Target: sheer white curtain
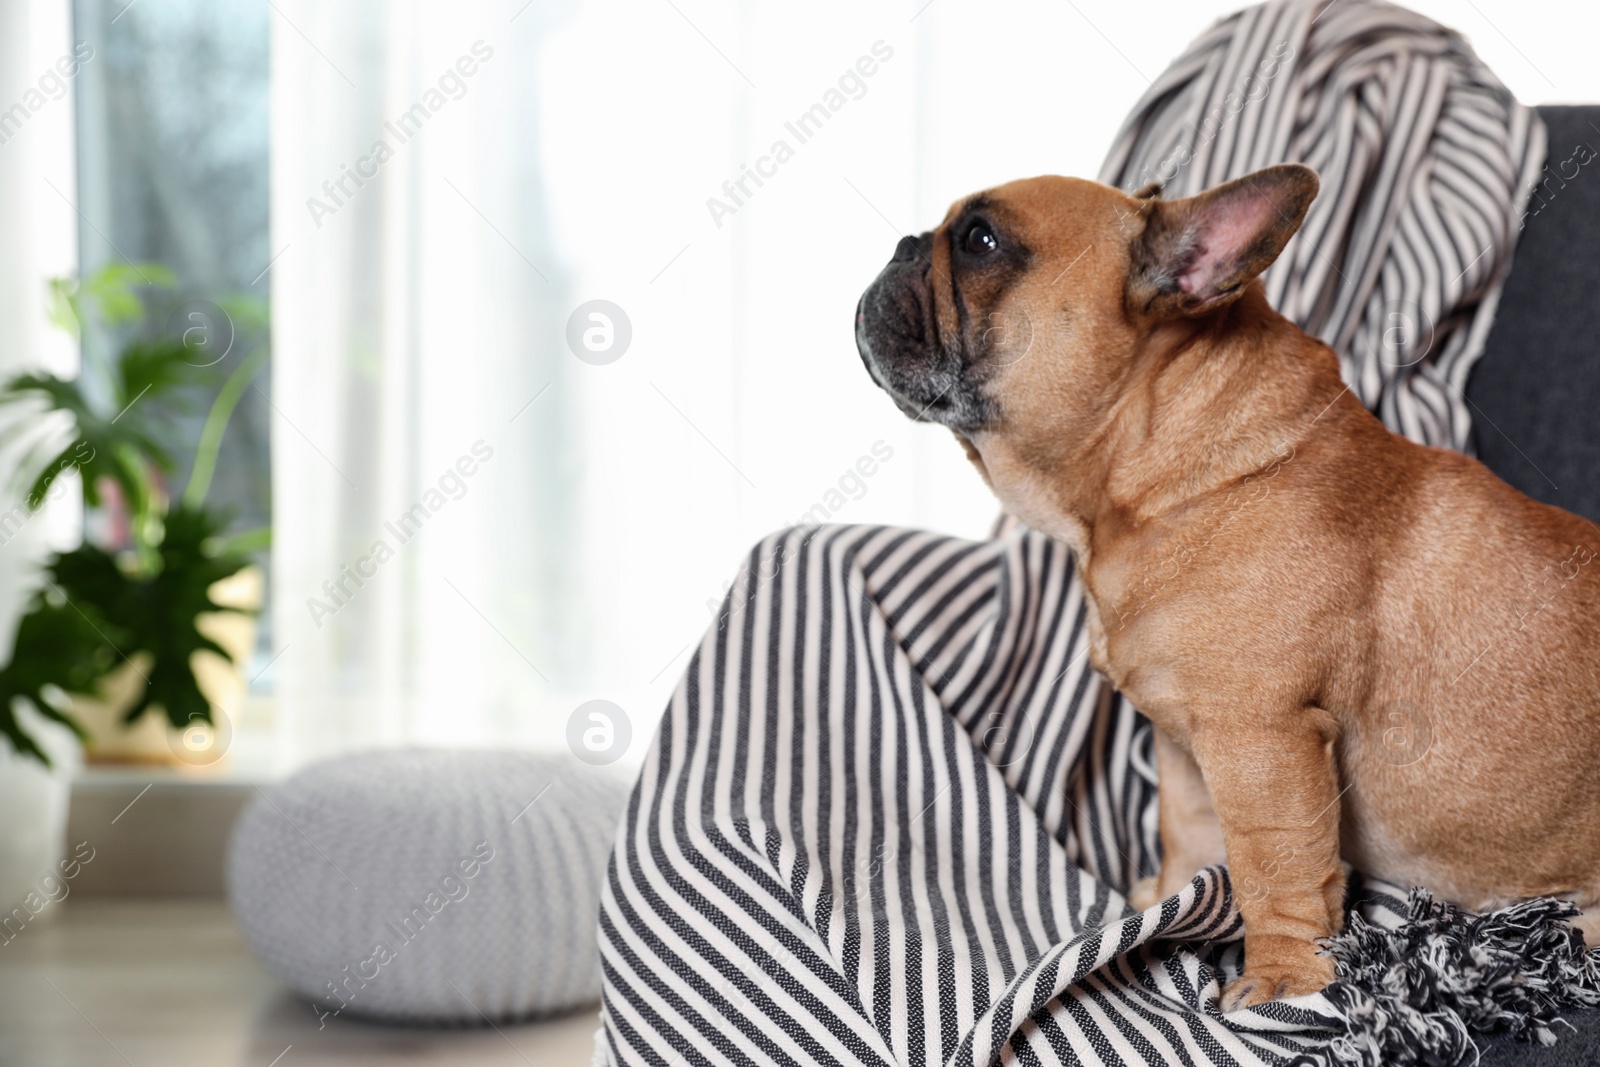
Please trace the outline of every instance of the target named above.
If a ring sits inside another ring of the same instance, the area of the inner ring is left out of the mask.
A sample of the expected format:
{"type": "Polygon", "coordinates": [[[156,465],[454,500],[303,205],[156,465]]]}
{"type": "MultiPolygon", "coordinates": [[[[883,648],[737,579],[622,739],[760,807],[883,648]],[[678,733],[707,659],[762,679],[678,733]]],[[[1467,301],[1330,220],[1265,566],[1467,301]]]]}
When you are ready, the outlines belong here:
{"type": "MultiPolygon", "coordinates": [[[[76,362],[75,345],[49,325],[45,311],[46,279],[75,270],[77,223],[73,161],[73,82],[59,70],[74,69],[70,14],[66,0],[15,0],[0,5],[0,236],[0,380],[34,369],[69,374],[76,362]]],[[[0,808],[7,816],[0,833],[0,900],[19,902],[34,888],[41,873],[51,870],[64,845],[68,800],[66,780],[77,751],[67,732],[20,708],[24,724],[58,763],[54,776],[11,752],[9,744],[0,740],[0,808]]],[[[14,478],[16,452],[0,449],[0,663],[9,658],[16,625],[27,599],[40,584],[38,568],[49,551],[74,546],[81,517],[75,481],[34,514],[28,510],[14,478]]]]}
{"type": "Polygon", "coordinates": [[[558,335],[568,282],[550,244],[540,140],[542,101],[534,62],[550,27],[534,9],[512,24],[491,4],[278,3],[273,32],[273,426],[277,698],[289,760],[369,745],[527,739],[567,679],[558,665],[576,632],[568,612],[575,599],[566,521],[575,484],[565,367],[547,338],[558,335]]]}
{"type": "MultiPolygon", "coordinates": [[[[77,260],[77,223],[73,155],[73,79],[61,76],[55,64],[76,70],[67,0],[21,0],[0,5],[0,233],[6,236],[0,243],[0,380],[27,371],[45,369],[58,374],[70,374],[78,359],[74,342],[48,323],[45,300],[48,278],[72,273],[77,260]]],[[[59,492],[39,513],[29,516],[15,510],[23,501],[12,476],[14,455],[0,457],[0,655],[9,651],[13,628],[27,595],[38,585],[37,567],[47,550],[75,545],[80,511],[72,492],[59,492]]]]}
{"type": "MultiPolygon", "coordinates": [[[[276,690],[289,762],[344,748],[403,742],[561,744],[570,710],[594,696],[614,700],[633,718],[635,758],[745,549],[765,532],[803,518],[919,524],[980,537],[997,509],[944,431],[909,425],[861,371],[850,329],[855,300],[903,233],[933,225],[954,196],[1024,173],[1093,172],[1119,118],[1146,84],[1069,6],[830,2],[806,6],[653,0],[321,4],[280,0],[273,30],[273,235],[276,690]],[[568,315],[591,299],[617,304],[632,325],[627,352],[605,366],[580,361],[566,342],[568,315]],[[479,441],[493,449],[456,499],[427,493],[479,441]],[[391,527],[419,502],[429,517],[405,544],[391,527]]],[[[1175,5],[1166,26],[1121,10],[1094,16],[1109,35],[1148,42],[1147,74],[1207,21],[1208,11],[1175,5]]]]}
{"type": "MultiPolygon", "coordinates": [[[[916,524],[979,537],[996,514],[992,500],[943,431],[908,424],[860,370],[849,323],[858,296],[903,233],[929,228],[959,194],[1041,171],[1093,175],[1119,121],[1161,67],[1230,3],[1154,0],[1145,4],[838,0],[795,6],[740,0],[518,0],[331,4],[277,0],[273,34],[273,224],[276,687],[289,762],[332,750],[399,742],[561,744],[568,715],[581,700],[608,697],[632,716],[634,760],[744,550],[766,531],[802,518],[916,524]],[[621,307],[632,329],[627,351],[604,366],[579,360],[567,343],[569,315],[593,299],[621,307]],[[389,526],[420,503],[427,517],[405,543],[389,526]]],[[[1511,84],[1538,100],[1550,94],[1520,53],[1536,54],[1552,76],[1588,77],[1575,56],[1545,55],[1535,9],[1440,3],[1428,12],[1463,26],[1511,84]],[[1487,17],[1523,44],[1508,49],[1487,17]]]]}

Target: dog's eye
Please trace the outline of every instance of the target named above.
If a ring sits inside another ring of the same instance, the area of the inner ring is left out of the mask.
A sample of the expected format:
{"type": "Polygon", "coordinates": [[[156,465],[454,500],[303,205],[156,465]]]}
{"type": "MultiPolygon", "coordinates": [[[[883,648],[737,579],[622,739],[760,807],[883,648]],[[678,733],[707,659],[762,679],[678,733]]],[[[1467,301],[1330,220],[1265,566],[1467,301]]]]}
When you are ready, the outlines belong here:
{"type": "Polygon", "coordinates": [[[981,255],[993,252],[998,248],[998,241],[992,229],[985,222],[975,222],[967,229],[963,241],[966,251],[973,254],[981,255]]]}

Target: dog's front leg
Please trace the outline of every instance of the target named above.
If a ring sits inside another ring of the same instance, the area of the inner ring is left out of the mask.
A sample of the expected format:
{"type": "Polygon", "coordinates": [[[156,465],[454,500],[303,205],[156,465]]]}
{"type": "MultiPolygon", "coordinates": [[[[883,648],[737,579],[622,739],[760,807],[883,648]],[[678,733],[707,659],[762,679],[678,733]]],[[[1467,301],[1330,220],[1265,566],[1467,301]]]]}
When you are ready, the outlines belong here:
{"type": "Polygon", "coordinates": [[[1197,723],[1191,742],[1220,820],[1232,883],[1245,924],[1245,971],[1223,991],[1222,1008],[1226,1011],[1323,989],[1334,977],[1333,960],[1318,953],[1317,940],[1335,933],[1342,926],[1344,883],[1338,847],[1339,791],[1333,753],[1332,719],[1319,708],[1305,708],[1289,714],[1253,717],[1243,724],[1236,713],[1197,723]]]}

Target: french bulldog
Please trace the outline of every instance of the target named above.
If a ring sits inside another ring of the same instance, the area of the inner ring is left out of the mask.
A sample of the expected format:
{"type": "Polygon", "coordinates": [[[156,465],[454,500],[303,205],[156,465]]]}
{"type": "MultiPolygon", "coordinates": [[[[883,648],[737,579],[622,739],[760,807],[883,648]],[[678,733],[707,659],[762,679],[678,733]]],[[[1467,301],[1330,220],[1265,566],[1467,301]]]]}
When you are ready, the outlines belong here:
{"type": "Polygon", "coordinates": [[[1142,909],[1179,890],[1203,867],[1226,862],[1245,926],[1244,972],[1221,991],[1224,1011],[1321,990],[1335,975],[1318,942],[1342,928],[1345,866],[1482,910],[1540,894],[1569,898],[1583,911],[1575,923],[1592,946],[1600,937],[1600,532],[1589,521],[1521,495],[1472,458],[1394,435],[1345,386],[1335,353],[1272,309],[1259,278],[1296,232],[1319,189],[1314,171],[1289,163],[1265,169],[1181,200],[1053,175],[1014,182],[958,201],[935,230],[905,238],[859,302],[854,331],[866,370],[908,416],[948,427],[1007,511],[1072,549],[1086,591],[1091,663],[1152,720],[1159,778],[1160,874],[1131,889],[1129,902],[1142,909]]]}

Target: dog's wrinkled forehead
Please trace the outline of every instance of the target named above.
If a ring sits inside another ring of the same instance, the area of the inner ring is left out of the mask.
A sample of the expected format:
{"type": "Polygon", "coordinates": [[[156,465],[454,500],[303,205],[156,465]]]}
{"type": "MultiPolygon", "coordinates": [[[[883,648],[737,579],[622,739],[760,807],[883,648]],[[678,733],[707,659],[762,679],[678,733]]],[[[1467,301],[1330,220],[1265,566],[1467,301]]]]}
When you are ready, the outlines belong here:
{"type": "Polygon", "coordinates": [[[971,194],[952,203],[939,227],[940,231],[946,231],[971,218],[983,216],[1019,235],[1028,228],[1030,216],[1037,214],[1037,205],[1031,203],[1024,190],[1018,188],[1022,183],[1005,185],[971,194]]]}
{"type": "MultiPolygon", "coordinates": [[[[1128,237],[1143,229],[1144,221],[1138,206],[1131,205],[1125,195],[1102,185],[1080,179],[1056,176],[1042,176],[1008,182],[953,202],[939,228],[958,240],[962,235],[959,230],[975,217],[982,217],[1009,239],[1048,257],[1050,253],[1069,249],[1074,256],[1089,242],[1098,241],[1110,231],[1128,237]],[[1108,224],[1120,220],[1121,224],[1108,232],[1108,224]]],[[[1160,185],[1154,185],[1134,195],[1141,200],[1159,198],[1160,185]]]]}
{"type": "Polygon", "coordinates": [[[996,198],[987,191],[982,191],[960,198],[951,204],[940,224],[939,230],[947,230],[957,221],[969,212],[993,206],[996,198]]]}

